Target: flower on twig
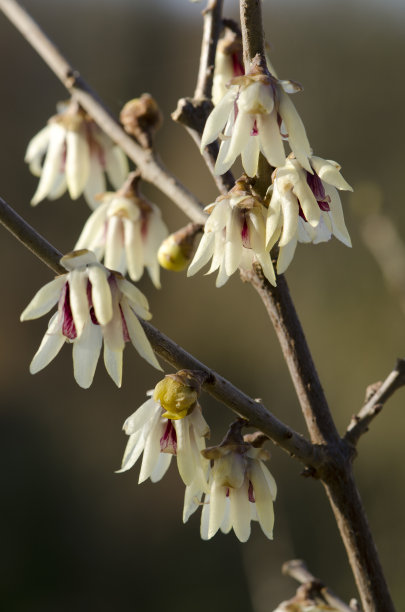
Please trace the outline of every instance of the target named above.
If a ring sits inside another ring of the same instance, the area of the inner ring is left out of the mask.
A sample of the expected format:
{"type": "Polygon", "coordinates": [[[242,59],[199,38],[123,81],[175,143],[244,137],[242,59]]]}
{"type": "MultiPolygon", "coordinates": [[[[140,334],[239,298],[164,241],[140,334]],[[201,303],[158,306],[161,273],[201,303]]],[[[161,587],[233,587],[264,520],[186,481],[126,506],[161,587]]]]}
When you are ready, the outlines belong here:
{"type": "Polygon", "coordinates": [[[201,454],[201,450],[205,449],[205,439],[209,434],[209,428],[204,418],[198,401],[199,383],[191,371],[184,370],[167,376],[157,384],[153,392],[148,393],[151,397],[133,414],[124,422],[124,429],[129,438],[125,451],[120,472],[129,470],[143,453],[142,463],[139,478],[139,484],[149,478],[155,483],[164,476],[170,464],[172,456],[176,454],[178,470],[183,481],[187,486],[193,484],[204,491],[207,490],[207,477],[208,461],[201,454]]]}
{"type": "Polygon", "coordinates": [[[271,248],[279,239],[279,253],[277,267],[278,275],[286,270],[292,259],[298,242],[311,242],[315,244],[329,240],[332,234],[347,246],[351,247],[351,241],[344,220],[340,197],[337,190],[353,190],[340,173],[340,166],[335,162],[312,156],[310,160],[312,174],[303,168],[297,159],[290,155],[285,164],[274,171],[272,193],[267,215],[267,223],[266,232],[267,248],[271,248]]]}
{"type": "Polygon", "coordinates": [[[132,280],[136,281],[140,279],[146,267],[155,286],[160,289],[160,269],[157,257],[157,252],[162,241],[168,234],[167,228],[161,217],[161,213],[158,207],[140,194],[138,186],[139,175],[131,174],[128,180],[120,190],[114,193],[108,192],[101,197],[101,203],[88,219],[76,244],[74,249],[81,249],[85,248],[93,251],[100,260],[104,257],[104,263],[107,268],[117,270],[123,274],[127,272],[132,280]]]}
{"type": "Polygon", "coordinates": [[[21,321],[35,319],[49,312],[57,302],[59,308],[49,321],[48,329],[37,352],[30,365],[30,372],[34,374],[46,367],[59,352],[65,342],[73,343],[73,360],[75,381],[83,388],[88,388],[92,383],[103,340],[104,340],[104,362],[108,373],[117,385],[121,387],[123,349],[127,341],[131,341],[139,354],[157,369],[161,369],[150,344],[137,317],[147,319],[151,318],[146,297],[134,286],[119,274],[107,269],[98,262],[94,254],[86,250],[70,252],[61,259],[61,263],[69,272],[59,276],[39,290],[21,315],[21,321]]]}
{"type": "Polygon", "coordinates": [[[32,174],[41,178],[30,204],[35,205],[45,198],[53,200],[63,195],[67,189],[72,199],[77,199],[82,193],[90,207],[94,209],[97,205],[94,195],[106,191],[105,171],[114,188],[118,189],[128,175],[128,162],[124,153],[98,126],[73,98],[70,103],[58,104],[58,113],[49,120],[48,125],[39,132],[29,143],[25,158],[32,174]]]}
{"type": "Polygon", "coordinates": [[[296,82],[276,79],[272,74],[266,73],[257,63],[253,63],[251,71],[246,75],[233,78],[228,91],[209,116],[202,135],[201,150],[216,139],[223,130],[222,141],[215,167],[216,174],[223,174],[230,168],[238,156],[241,155],[243,168],[249,176],[255,176],[257,172],[260,151],[272,166],[282,166],[285,161],[283,137],[287,137],[291,148],[303,167],[312,172],[308,160],[310,149],[304,126],[287,93],[293,93],[302,89],[296,82]],[[282,132],[285,127],[286,133],[282,132]]]}
{"type": "Polygon", "coordinates": [[[241,421],[237,421],[232,427],[226,438],[219,446],[205,449],[202,453],[212,464],[209,481],[209,491],[205,496],[201,518],[201,537],[205,540],[212,538],[219,529],[224,533],[228,533],[232,528],[240,541],[245,542],[249,539],[251,528],[250,524],[252,520],[257,520],[266,536],[271,540],[273,536],[274,515],[273,504],[276,497],[277,488],[273,477],[262,461],[269,459],[269,453],[262,448],[243,440],[240,434],[241,421]]]}
{"type": "Polygon", "coordinates": [[[216,282],[217,287],[221,287],[240,266],[249,271],[255,261],[262,266],[263,272],[269,282],[275,285],[275,275],[269,252],[266,248],[265,225],[266,209],[260,199],[252,193],[246,177],[242,177],[231,191],[225,196],[221,196],[212,204],[204,209],[211,214],[204,227],[204,233],[188,271],[189,276],[195,274],[212,258],[211,266],[208,273],[219,270],[216,282]]]}

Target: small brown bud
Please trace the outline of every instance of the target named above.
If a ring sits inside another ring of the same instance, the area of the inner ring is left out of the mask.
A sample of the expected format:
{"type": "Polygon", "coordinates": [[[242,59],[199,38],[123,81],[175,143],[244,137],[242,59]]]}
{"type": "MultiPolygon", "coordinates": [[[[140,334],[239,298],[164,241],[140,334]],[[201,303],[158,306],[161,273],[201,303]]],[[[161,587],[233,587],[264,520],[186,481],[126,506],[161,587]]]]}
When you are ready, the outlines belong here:
{"type": "Polygon", "coordinates": [[[145,93],[139,98],[133,99],[126,103],[120,113],[120,120],[126,132],[135,137],[142,147],[147,148],[151,148],[154,134],[160,127],[163,120],[162,115],[156,102],[150,94],[145,93]]]}

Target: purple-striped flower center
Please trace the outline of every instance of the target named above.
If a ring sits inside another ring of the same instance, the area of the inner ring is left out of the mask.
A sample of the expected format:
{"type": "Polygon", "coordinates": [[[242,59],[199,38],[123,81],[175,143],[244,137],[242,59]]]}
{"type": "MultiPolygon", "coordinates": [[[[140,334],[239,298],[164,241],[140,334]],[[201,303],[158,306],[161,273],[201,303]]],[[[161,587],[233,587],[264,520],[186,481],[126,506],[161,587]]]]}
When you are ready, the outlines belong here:
{"type": "MultiPolygon", "coordinates": [[[[321,211],[328,212],[330,211],[330,203],[331,199],[330,196],[326,195],[324,186],[322,181],[318,175],[314,171],[313,175],[306,171],[306,176],[307,182],[316,200],[321,211]]],[[[298,200],[299,206],[299,215],[305,221],[307,221],[300,202],[298,200]]]]}
{"type": "Polygon", "coordinates": [[[171,420],[168,419],[162,436],[160,439],[160,446],[161,452],[173,454],[175,455],[177,451],[177,436],[176,431],[171,420]]]}
{"type": "Polygon", "coordinates": [[[60,302],[62,306],[63,321],[62,324],[62,332],[64,336],[71,340],[73,340],[77,337],[77,333],[72,314],[70,303],[70,289],[69,284],[70,283],[66,282],[61,295],[60,302]]]}

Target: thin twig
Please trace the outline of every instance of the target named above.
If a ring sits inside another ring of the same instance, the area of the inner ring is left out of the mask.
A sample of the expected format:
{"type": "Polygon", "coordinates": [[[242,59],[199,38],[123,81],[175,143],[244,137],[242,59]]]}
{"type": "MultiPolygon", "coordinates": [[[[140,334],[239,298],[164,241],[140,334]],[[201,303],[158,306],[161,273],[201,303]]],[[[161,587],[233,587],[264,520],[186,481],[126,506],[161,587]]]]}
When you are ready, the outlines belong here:
{"type": "Polygon", "coordinates": [[[388,375],[384,382],[375,384],[370,386],[367,393],[366,402],[357,415],[353,417],[344,437],[346,441],[355,446],[358,442],[361,436],[368,431],[368,427],[371,422],[381,411],[384,405],[397,389],[405,385],[405,360],[398,359],[395,367],[392,372],[388,375]]]}
{"type": "Polygon", "coordinates": [[[204,98],[211,99],[212,86],[215,62],[215,57],[217,44],[222,28],[222,18],[223,0],[208,0],[207,6],[203,13],[204,18],[203,23],[203,32],[201,52],[200,57],[200,62],[197,83],[194,95],[195,99],[204,98]]]}
{"type": "MultiPolygon", "coordinates": [[[[335,609],[344,612],[354,612],[355,609],[349,606],[332,592],[330,588],[325,585],[309,571],[304,561],[299,559],[294,559],[283,564],[282,569],[282,573],[295,579],[303,585],[307,585],[308,591],[315,594],[319,594],[320,598],[324,599],[326,603],[335,609]]],[[[302,594],[297,592],[298,597],[302,594]]]]}
{"type": "MultiPolygon", "coordinates": [[[[252,426],[259,429],[287,452],[315,470],[321,464],[321,451],[300,435],[273,416],[262,404],[252,399],[221,376],[199,361],[149,323],[140,319],[142,325],[155,352],[177,370],[182,369],[197,370],[204,373],[206,381],[203,387],[208,393],[232,410],[249,421],[252,426]]],[[[40,235],[0,197],[0,222],[25,246],[57,274],[63,274],[67,271],[59,262],[63,255],[40,235]]]]}
{"type": "Polygon", "coordinates": [[[167,196],[188,216],[196,223],[205,223],[205,217],[201,210],[202,205],[196,197],[180,183],[178,179],[165,168],[163,164],[151,150],[144,149],[127,134],[80,75],[68,62],[28,13],[14,0],[0,0],[0,8],[25,38],[39,54],[63,84],[108,136],[122,148],[128,156],[138,167],[141,172],[143,179],[153,184],[163,193],[167,196]]]}

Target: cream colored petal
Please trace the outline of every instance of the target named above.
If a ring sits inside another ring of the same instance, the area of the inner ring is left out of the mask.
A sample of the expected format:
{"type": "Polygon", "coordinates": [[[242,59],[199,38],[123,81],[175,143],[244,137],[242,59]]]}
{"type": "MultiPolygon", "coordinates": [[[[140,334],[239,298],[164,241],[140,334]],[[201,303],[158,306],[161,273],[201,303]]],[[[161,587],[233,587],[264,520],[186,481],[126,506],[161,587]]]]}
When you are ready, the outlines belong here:
{"type": "Polygon", "coordinates": [[[222,533],[227,534],[231,531],[232,527],[231,506],[230,496],[228,496],[227,498],[226,496],[225,508],[224,517],[220,528],[222,533]]]}
{"type": "Polygon", "coordinates": [[[277,496],[277,486],[276,482],[274,478],[268,469],[263,463],[264,462],[259,461],[259,464],[264,476],[273,501],[275,501],[277,496]]]}
{"type": "Polygon", "coordinates": [[[297,239],[295,236],[285,247],[280,247],[278,259],[277,264],[277,274],[283,274],[286,270],[290,264],[293,258],[295,251],[297,243],[297,239]]]}
{"type": "Polygon", "coordinates": [[[225,159],[224,160],[224,164],[233,164],[236,158],[247,145],[248,139],[252,137],[251,134],[253,128],[255,117],[251,115],[239,111],[233,128],[229,148],[225,159]]]}
{"type": "Polygon", "coordinates": [[[276,167],[284,165],[286,159],[283,142],[281,137],[277,119],[276,111],[274,111],[268,115],[258,115],[257,120],[258,134],[260,141],[261,150],[266,158],[270,165],[276,167]]]}
{"type": "Polygon", "coordinates": [[[154,418],[155,414],[161,415],[162,409],[159,403],[152,398],[150,398],[143,403],[134,413],[127,418],[123,426],[124,430],[127,435],[131,435],[140,429],[144,427],[147,422],[154,418]]]}
{"type": "Polygon", "coordinates": [[[122,263],[124,250],[123,237],[123,223],[121,217],[113,216],[109,218],[107,225],[107,229],[105,241],[105,248],[104,265],[109,269],[118,271],[125,274],[125,266],[123,270],[122,263]]]}
{"type": "Polygon", "coordinates": [[[211,232],[203,235],[201,239],[198,247],[193,259],[188,268],[187,273],[188,277],[193,275],[199,271],[203,266],[207,264],[209,260],[212,256],[214,251],[215,241],[215,234],[211,232]]]}
{"type": "Polygon", "coordinates": [[[259,156],[260,152],[260,139],[258,135],[251,135],[241,153],[242,165],[247,175],[253,178],[257,173],[259,156]]]}
{"type": "Polygon", "coordinates": [[[183,511],[183,523],[186,523],[191,515],[200,507],[201,503],[202,492],[194,482],[191,485],[186,487],[185,492],[183,511]]]}
{"type": "Polygon", "coordinates": [[[62,196],[65,192],[67,188],[66,178],[64,174],[58,174],[55,179],[52,188],[47,195],[47,198],[51,201],[55,200],[62,196]]]}
{"type": "Polygon", "coordinates": [[[225,268],[223,264],[224,259],[225,245],[225,241],[224,234],[221,232],[215,234],[214,253],[213,251],[211,266],[206,274],[210,274],[217,270],[222,266],[225,272],[225,268]]]}
{"type": "Polygon", "coordinates": [[[229,279],[229,275],[227,274],[225,266],[223,260],[221,264],[220,264],[218,273],[215,284],[217,288],[219,288],[223,286],[227,281],[229,279]]]}
{"type": "Polygon", "coordinates": [[[149,342],[143,329],[136,316],[125,302],[121,302],[122,309],[127,327],[129,336],[132,343],[139,354],[154,367],[159,370],[163,370],[162,369],[154,354],[153,350],[149,342]]]}
{"type": "Polygon", "coordinates": [[[253,486],[253,490],[258,518],[263,531],[269,539],[273,539],[274,514],[272,493],[266,478],[261,468],[260,462],[256,460],[252,460],[250,464],[249,476],[253,486]]]}
{"type": "Polygon", "coordinates": [[[37,351],[32,360],[30,366],[30,373],[35,374],[47,366],[57,355],[65,342],[65,338],[62,333],[61,326],[61,322],[57,311],[49,321],[48,328],[37,351]]]}
{"type": "Polygon", "coordinates": [[[312,173],[312,169],[308,160],[311,155],[311,150],[304,125],[301,119],[288,95],[280,88],[278,88],[279,104],[279,112],[287,128],[289,144],[297,159],[304,169],[312,173]]]}
{"type": "Polygon", "coordinates": [[[106,171],[109,181],[116,190],[120,188],[126,179],[129,172],[128,160],[125,154],[120,147],[112,145],[105,149],[106,171]]]}
{"type": "Polygon", "coordinates": [[[286,246],[297,234],[297,230],[299,214],[299,206],[296,198],[292,192],[286,192],[283,197],[281,203],[283,219],[283,228],[279,244],[280,247],[286,246]]]}
{"type": "Polygon", "coordinates": [[[123,219],[124,235],[124,240],[126,259],[129,275],[132,280],[136,281],[140,279],[143,273],[144,264],[143,251],[143,246],[140,228],[140,225],[137,221],[133,222],[128,219],[123,219]]]}
{"type": "Polygon", "coordinates": [[[200,528],[200,535],[202,540],[209,540],[208,530],[209,532],[210,509],[210,496],[205,494],[204,501],[202,507],[201,519],[200,528]]]}
{"type": "Polygon", "coordinates": [[[173,424],[175,428],[177,437],[177,466],[181,477],[185,485],[191,485],[191,484],[195,478],[195,470],[190,441],[189,421],[188,416],[182,419],[174,421],[173,424]]]}
{"type": "Polygon", "coordinates": [[[146,297],[134,284],[123,278],[117,278],[116,281],[119,289],[124,295],[128,300],[132,307],[138,306],[138,305],[146,310],[149,310],[149,306],[148,301],[146,297]]]}
{"type": "Polygon", "coordinates": [[[311,163],[316,173],[322,180],[340,190],[344,190],[353,191],[352,187],[345,180],[340,173],[340,167],[339,165],[328,160],[325,160],[321,158],[316,156],[311,156],[311,163]]]}
{"type": "Polygon", "coordinates": [[[238,88],[231,87],[219,103],[215,107],[209,116],[206,122],[202,136],[200,149],[202,153],[205,147],[216,139],[226,124],[230,113],[232,112],[234,103],[238,93],[238,88]]]}
{"type": "Polygon", "coordinates": [[[20,316],[20,320],[22,321],[35,319],[45,314],[58,302],[63,288],[66,282],[67,275],[65,274],[55,278],[55,279],[48,283],[39,290],[20,316]]]}
{"type": "Polygon", "coordinates": [[[150,476],[151,482],[155,483],[161,480],[166,473],[170,465],[173,455],[169,453],[164,453],[160,452],[157,462],[150,476]]]}
{"type": "Polygon", "coordinates": [[[324,242],[330,241],[332,234],[332,227],[331,220],[330,216],[328,212],[322,212],[319,224],[316,228],[314,228],[315,235],[313,239],[313,244],[318,244],[324,242]]]}
{"type": "Polygon", "coordinates": [[[302,178],[294,185],[293,192],[297,196],[306,219],[311,226],[315,227],[319,223],[321,212],[317,201],[306,180],[305,171],[302,171],[302,178]]]}
{"type": "Polygon", "coordinates": [[[86,269],[73,269],[68,276],[68,281],[70,290],[69,297],[70,305],[75,326],[78,338],[80,336],[86,323],[90,319],[87,291],[88,277],[86,269]]]}
{"type": "Polygon", "coordinates": [[[41,173],[41,177],[36,191],[31,201],[31,205],[36,205],[47,196],[49,192],[51,192],[59,174],[62,173],[63,163],[63,156],[65,145],[66,130],[57,124],[52,124],[49,134],[49,144],[44,164],[41,173]]]}
{"type": "Polygon", "coordinates": [[[267,215],[266,224],[266,245],[273,242],[273,238],[274,234],[278,231],[280,225],[281,209],[281,199],[278,194],[274,190],[269,206],[267,215]]]}
{"type": "Polygon", "coordinates": [[[80,196],[83,191],[89,175],[90,169],[90,151],[86,136],[83,130],[76,131],[68,129],[66,137],[66,160],[65,171],[68,191],[71,198],[76,199],[80,196]]]}
{"type": "Polygon", "coordinates": [[[241,487],[237,489],[230,489],[230,512],[232,525],[237,538],[242,542],[246,542],[250,535],[250,503],[248,495],[248,481],[245,477],[245,480],[241,487]]]}
{"type": "Polygon", "coordinates": [[[238,268],[241,262],[243,245],[241,233],[242,231],[241,214],[239,209],[235,208],[232,211],[226,230],[226,237],[224,259],[225,270],[228,277],[232,275],[238,268]]]}
{"type": "Polygon", "coordinates": [[[150,431],[145,441],[145,445],[143,454],[143,458],[138,483],[140,484],[150,477],[157,463],[160,452],[160,439],[163,434],[163,430],[164,426],[159,418],[150,431]]]}
{"type": "Polygon", "coordinates": [[[95,154],[90,154],[88,179],[84,187],[83,194],[89,207],[93,210],[95,210],[99,207],[100,203],[95,197],[96,195],[104,193],[106,190],[106,183],[103,170],[99,160],[95,154]]]}
{"type": "Polygon", "coordinates": [[[88,278],[91,284],[91,294],[93,307],[98,323],[105,326],[113,317],[113,308],[111,288],[107,278],[109,274],[107,270],[101,265],[88,266],[88,278]]]}
{"type": "Polygon", "coordinates": [[[90,216],[85,224],[78,240],[73,250],[87,249],[94,251],[96,247],[102,247],[104,252],[104,237],[106,214],[108,204],[101,204],[90,216]]]}
{"type": "Polygon", "coordinates": [[[115,472],[120,473],[127,471],[132,468],[140,456],[143,451],[145,441],[141,431],[139,431],[134,434],[130,436],[127,444],[125,450],[122,462],[122,465],[120,469],[115,472]]]}
{"type": "Polygon", "coordinates": [[[110,376],[120,389],[122,382],[123,356],[123,349],[114,349],[110,348],[104,340],[104,363],[107,371],[110,376]]]}
{"type": "Polygon", "coordinates": [[[215,478],[210,490],[210,498],[209,519],[207,539],[211,538],[216,534],[222,523],[224,518],[226,506],[226,487],[219,485],[215,478]]]}
{"type": "Polygon", "coordinates": [[[229,217],[231,213],[231,207],[227,198],[215,204],[215,206],[207,220],[205,226],[205,233],[216,232],[220,232],[226,225],[228,221],[229,217]]]}
{"type": "Polygon", "coordinates": [[[95,371],[101,348],[102,340],[102,335],[100,327],[94,324],[89,321],[84,327],[81,336],[73,342],[73,352],[74,376],[77,383],[83,388],[89,388],[93,380],[95,371]]]}
{"type": "Polygon", "coordinates": [[[334,187],[329,186],[326,190],[331,199],[330,206],[330,216],[332,223],[333,234],[342,242],[347,246],[350,247],[352,246],[351,240],[347,229],[345,224],[342,206],[339,194],[334,187]]]}
{"type": "Polygon", "coordinates": [[[40,176],[42,171],[42,166],[41,162],[43,157],[45,154],[49,144],[51,130],[51,126],[47,125],[37,134],[31,139],[28,145],[24,161],[29,164],[30,172],[36,176],[40,176]]]}

